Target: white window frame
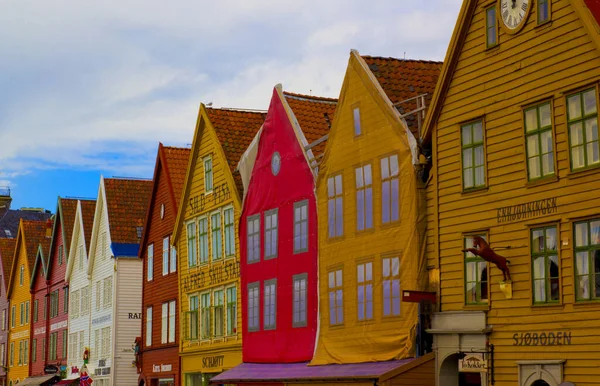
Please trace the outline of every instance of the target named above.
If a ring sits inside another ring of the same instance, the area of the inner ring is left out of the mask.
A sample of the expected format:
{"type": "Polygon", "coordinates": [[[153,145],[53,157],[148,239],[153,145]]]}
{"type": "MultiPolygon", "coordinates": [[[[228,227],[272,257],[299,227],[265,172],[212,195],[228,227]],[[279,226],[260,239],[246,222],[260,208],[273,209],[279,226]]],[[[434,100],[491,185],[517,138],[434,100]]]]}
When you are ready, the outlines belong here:
{"type": "Polygon", "coordinates": [[[170,251],[170,236],[165,236],[167,237],[163,237],[162,246],[162,275],[165,276],[169,274],[170,251]]]}
{"type": "Polygon", "coordinates": [[[152,334],[153,312],[153,307],[149,305],[146,309],[146,339],[145,343],[146,347],[150,347],[152,344],[152,334]]]}
{"type": "Polygon", "coordinates": [[[214,316],[213,317],[213,336],[217,337],[221,337],[225,335],[225,293],[223,288],[219,288],[214,290],[212,295],[213,297],[213,304],[212,308],[214,316]],[[219,307],[220,309],[220,331],[218,328],[218,319],[219,307]]]}
{"type": "Polygon", "coordinates": [[[352,113],[354,132],[354,136],[356,137],[362,135],[361,119],[360,106],[356,105],[352,107],[352,113]]]}
{"type": "Polygon", "coordinates": [[[154,263],[154,244],[152,243],[147,246],[147,281],[152,281],[153,279],[154,263]]]}
{"type": "Polygon", "coordinates": [[[200,326],[200,340],[207,340],[211,339],[212,335],[211,327],[212,295],[210,291],[199,293],[200,326]],[[207,306],[203,303],[204,299],[208,299],[208,304],[207,306]]]}
{"type": "Polygon", "coordinates": [[[168,340],[168,311],[169,313],[168,306],[168,302],[163,302],[161,308],[161,344],[166,344],[168,340]]]}
{"type": "Polygon", "coordinates": [[[381,185],[381,204],[382,224],[387,224],[401,221],[400,220],[400,171],[399,158],[397,154],[391,154],[380,159],[381,185]],[[395,159],[396,165],[396,170],[392,171],[392,160],[395,159]],[[389,195],[387,200],[384,200],[385,192],[389,195]],[[396,190],[396,194],[394,197],[394,184],[396,190]],[[396,209],[394,212],[394,200],[396,204],[396,209]]]}
{"type": "Polygon", "coordinates": [[[168,343],[174,343],[175,341],[176,318],[176,300],[171,300],[168,307],[169,309],[169,318],[168,339],[168,343]]]}
{"type": "Polygon", "coordinates": [[[226,329],[225,333],[229,336],[237,334],[237,288],[236,285],[225,288],[226,304],[226,329]],[[230,296],[232,293],[234,298],[231,302],[230,296]]]}
{"type": "Polygon", "coordinates": [[[112,290],[113,280],[112,276],[109,276],[104,279],[103,294],[103,307],[106,308],[110,308],[112,305],[112,290]]]}

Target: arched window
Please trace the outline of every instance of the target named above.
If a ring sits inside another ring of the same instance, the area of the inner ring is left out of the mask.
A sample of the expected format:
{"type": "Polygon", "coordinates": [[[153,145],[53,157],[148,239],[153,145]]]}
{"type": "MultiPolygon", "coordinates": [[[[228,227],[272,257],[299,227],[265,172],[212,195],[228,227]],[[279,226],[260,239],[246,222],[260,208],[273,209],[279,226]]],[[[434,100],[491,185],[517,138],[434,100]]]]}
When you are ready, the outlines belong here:
{"type": "Polygon", "coordinates": [[[531,385],[534,386],[550,386],[546,381],[542,380],[538,380],[536,381],[531,385]]]}

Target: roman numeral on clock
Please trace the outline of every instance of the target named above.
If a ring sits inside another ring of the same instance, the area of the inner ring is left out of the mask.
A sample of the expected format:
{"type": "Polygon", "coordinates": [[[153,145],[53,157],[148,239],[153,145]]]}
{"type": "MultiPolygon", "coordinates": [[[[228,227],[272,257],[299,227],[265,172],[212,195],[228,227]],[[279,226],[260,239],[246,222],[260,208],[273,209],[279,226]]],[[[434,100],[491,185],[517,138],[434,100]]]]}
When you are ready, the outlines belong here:
{"type": "Polygon", "coordinates": [[[521,7],[523,11],[527,11],[528,5],[527,3],[523,2],[521,6],[521,7]]]}

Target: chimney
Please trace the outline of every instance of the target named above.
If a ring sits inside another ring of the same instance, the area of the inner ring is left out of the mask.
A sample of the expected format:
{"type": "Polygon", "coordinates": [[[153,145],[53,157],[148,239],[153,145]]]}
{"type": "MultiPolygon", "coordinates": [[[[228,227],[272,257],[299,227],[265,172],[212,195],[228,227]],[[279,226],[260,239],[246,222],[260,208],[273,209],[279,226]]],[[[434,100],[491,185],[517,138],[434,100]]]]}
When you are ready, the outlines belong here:
{"type": "Polygon", "coordinates": [[[53,223],[52,219],[48,219],[46,222],[46,237],[48,237],[48,238],[52,236],[52,233],[53,223]]]}

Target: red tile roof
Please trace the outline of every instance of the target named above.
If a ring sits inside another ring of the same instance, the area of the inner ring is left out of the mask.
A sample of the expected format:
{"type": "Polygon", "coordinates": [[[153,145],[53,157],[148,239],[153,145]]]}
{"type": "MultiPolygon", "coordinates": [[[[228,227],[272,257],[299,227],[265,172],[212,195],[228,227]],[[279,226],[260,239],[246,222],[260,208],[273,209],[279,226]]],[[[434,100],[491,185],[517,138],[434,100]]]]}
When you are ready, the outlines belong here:
{"type": "Polygon", "coordinates": [[[1,259],[5,283],[3,284],[6,286],[8,285],[8,281],[6,281],[10,274],[13,260],[16,243],[16,238],[8,239],[4,238],[0,238],[0,259],[1,259]]]}
{"type": "MultiPolygon", "coordinates": [[[[284,91],[284,95],[288,104],[292,110],[309,144],[321,138],[328,133],[332,122],[337,104],[337,99],[312,96],[292,93],[284,91]]],[[[315,158],[322,154],[325,148],[326,140],[312,149],[315,158]]]]}
{"type": "Polygon", "coordinates": [[[250,144],[263,123],[266,116],[266,112],[262,112],[242,110],[207,108],[206,111],[219,140],[224,152],[239,193],[239,197],[243,197],[243,186],[240,174],[236,170],[239,160],[250,144]]]}
{"type": "Polygon", "coordinates": [[[168,170],[169,177],[173,191],[175,202],[175,207],[178,208],[185,180],[189,157],[191,149],[187,148],[171,147],[163,146],[163,150],[165,158],[166,166],[168,170]]]}
{"type": "Polygon", "coordinates": [[[585,0],[586,5],[591,12],[594,17],[595,17],[597,23],[600,25],[600,0],[585,0]]]}
{"type": "Polygon", "coordinates": [[[152,180],[116,178],[105,178],[104,181],[105,190],[111,241],[114,243],[133,244],[138,244],[140,241],[137,230],[138,227],[143,227],[147,208],[151,194],[152,184],[152,180]]]}
{"type": "MultiPolygon", "coordinates": [[[[390,58],[366,56],[361,56],[365,61],[392,103],[394,104],[427,92],[426,101],[426,106],[428,107],[434,92],[442,67],[442,62],[416,60],[405,60],[390,58]]],[[[417,139],[419,135],[416,116],[414,114],[405,118],[411,131],[417,139]]],[[[407,113],[417,108],[416,100],[396,106],[401,114],[407,113]]]]}
{"type": "Polygon", "coordinates": [[[82,199],[80,200],[81,204],[82,216],[84,232],[86,247],[89,248],[95,212],[96,200],[82,199]]]}
{"type": "Polygon", "coordinates": [[[74,224],[77,205],[77,199],[63,198],[59,198],[59,207],[61,212],[64,238],[63,242],[63,246],[65,255],[68,255],[74,224]]]}
{"type": "Polygon", "coordinates": [[[32,221],[22,220],[24,234],[22,236],[25,240],[27,259],[28,259],[29,273],[32,270],[35,262],[39,246],[41,245],[44,256],[47,258],[51,240],[51,231],[53,224],[53,220],[49,220],[45,221],[32,221]]]}

